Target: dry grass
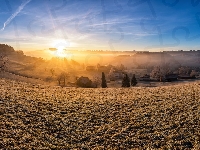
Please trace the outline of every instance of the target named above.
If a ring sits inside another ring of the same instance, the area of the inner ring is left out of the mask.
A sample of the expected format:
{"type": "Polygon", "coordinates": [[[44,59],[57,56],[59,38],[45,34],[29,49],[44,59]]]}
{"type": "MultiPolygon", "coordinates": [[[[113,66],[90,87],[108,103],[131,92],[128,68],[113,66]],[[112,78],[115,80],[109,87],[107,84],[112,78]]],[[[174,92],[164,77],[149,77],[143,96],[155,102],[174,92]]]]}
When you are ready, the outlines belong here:
{"type": "Polygon", "coordinates": [[[89,89],[73,88],[65,88],[26,84],[21,82],[14,82],[10,80],[0,79],[0,149],[27,149],[31,148],[40,149],[107,149],[196,149],[200,149],[200,129],[199,122],[200,100],[200,82],[177,85],[165,87],[147,88],[142,87],[130,88],[89,89]]]}

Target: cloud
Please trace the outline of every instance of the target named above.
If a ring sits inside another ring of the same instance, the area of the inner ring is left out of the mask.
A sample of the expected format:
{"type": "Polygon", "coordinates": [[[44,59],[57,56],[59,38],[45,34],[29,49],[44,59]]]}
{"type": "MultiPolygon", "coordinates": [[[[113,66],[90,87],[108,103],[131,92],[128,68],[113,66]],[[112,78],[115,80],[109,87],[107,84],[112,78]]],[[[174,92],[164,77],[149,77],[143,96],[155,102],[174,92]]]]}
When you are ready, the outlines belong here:
{"type": "Polygon", "coordinates": [[[8,18],[4,24],[4,26],[0,31],[3,31],[8,24],[18,15],[21,11],[31,0],[28,0],[26,1],[19,6],[15,13],[14,13],[8,18]]]}

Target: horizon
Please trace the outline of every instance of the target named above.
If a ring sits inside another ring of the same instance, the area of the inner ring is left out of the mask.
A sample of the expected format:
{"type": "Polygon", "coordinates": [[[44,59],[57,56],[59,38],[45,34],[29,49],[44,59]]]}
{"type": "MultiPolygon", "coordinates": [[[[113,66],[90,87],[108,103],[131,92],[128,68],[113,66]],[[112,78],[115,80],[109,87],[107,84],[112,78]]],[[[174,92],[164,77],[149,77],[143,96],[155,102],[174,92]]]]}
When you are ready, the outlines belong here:
{"type": "Polygon", "coordinates": [[[96,1],[86,0],[82,1],[78,0],[74,1],[67,1],[63,0],[53,1],[24,0],[24,1],[17,0],[15,1],[1,1],[0,14],[0,35],[1,33],[0,43],[5,43],[11,45],[14,49],[28,52],[37,50],[47,50],[51,47],[59,48],[69,50],[90,50],[117,51],[149,51],[153,52],[168,51],[175,50],[173,51],[184,50],[198,50],[200,46],[198,39],[200,38],[200,34],[197,34],[200,29],[200,25],[198,7],[198,3],[187,1],[166,2],[165,0],[159,2],[154,0],[150,1],[139,1],[133,2],[132,0],[126,1],[96,1]]]}
{"type": "MultiPolygon", "coordinates": [[[[124,55],[132,53],[134,54],[139,53],[163,53],[167,52],[171,53],[175,52],[175,53],[177,52],[182,53],[180,52],[187,53],[192,52],[196,53],[195,52],[199,53],[200,51],[200,50],[178,50],[160,51],[140,51],[136,50],[128,51],[118,51],[100,50],[67,50],[66,53],[72,55],[69,57],[65,57],[63,58],[69,59],[71,58],[73,60],[76,55],[77,57],[77,53],[79,53],[79,59],[81,55],[82,59],[83,58],[90,56],[97,57],[90,54],[95,53],[99,53],[99,55],[104,55],[106,54],[119,56],[124,54],[124,55]],[[85,53],[85,55],[83,54],[81,53],[85,53]]],[[[34,57],[41,58],[49,60],[52,58],[59,58],[59,56],[57,56],[54,54],[52,53],[56,53],[57,49],[52,50],[37,50],[25,52],[23,51],[25,55],[34,57]],[[49,52],[51,51],[51,53],[49,52]]],[[[62,58],[64,57],[60,57],[62,58]]]]}

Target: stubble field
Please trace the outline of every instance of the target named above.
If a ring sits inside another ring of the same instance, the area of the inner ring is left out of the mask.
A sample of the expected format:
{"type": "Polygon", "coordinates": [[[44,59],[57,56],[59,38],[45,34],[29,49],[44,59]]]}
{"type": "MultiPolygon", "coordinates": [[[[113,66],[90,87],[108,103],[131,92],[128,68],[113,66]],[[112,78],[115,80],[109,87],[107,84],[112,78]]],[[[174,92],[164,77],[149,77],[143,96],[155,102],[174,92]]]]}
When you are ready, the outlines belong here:
{"type": "Polygon", "coordinates": [[[190,83],[178,85],[149,88],[142,87],[128,88],[113,88],[101,89],[63,88],[29,84],[21,82],[16,82],[4,79],[0,79],[0,149],[53,149],[167,149],[200,149],[200,127],[199,123],[200,103],[200,82],[190,83]]]}

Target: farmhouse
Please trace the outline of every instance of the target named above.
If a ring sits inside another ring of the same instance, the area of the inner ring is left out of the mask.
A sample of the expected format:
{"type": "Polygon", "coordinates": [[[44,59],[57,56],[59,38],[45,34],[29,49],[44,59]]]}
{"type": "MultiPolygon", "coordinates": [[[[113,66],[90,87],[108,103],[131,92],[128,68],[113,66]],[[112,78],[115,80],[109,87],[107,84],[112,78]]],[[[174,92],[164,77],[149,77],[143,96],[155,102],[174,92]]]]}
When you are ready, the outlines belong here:
{"type": "Polygon", "coordinates": [[[178,74],[168,74],[164,76],[165,81],[176,81],[178,78],[178,74]]]}
{"type": "Polygon", "coordinates": [[[112,68],[109,73],[109,77],[111,81],[116,81],[114,80],[122,79],[124,76],[125,72],[123,70],[119,70],[115,68],[112,68]]]}
{"type": "Polygon", "coordinates": [[[109,72],[112,66],[110,65],[103,65],[105,66],[98,65],[97,68],[98,71],[101,72],[109,72]]]}
{"type": "Polygon", "coordinates": [[[139,80],[142,81],[150,81],[151,79],[150,80],[150,75],[144,74],[146,75],[140,76],[139,80]]]}
{"type": "Polygon", "coordinates": [[[185,75],[179,75],[178,78],[181,79],[195,79],[196,77],[195,76],[185,75]]]}
{"type": "Polygon", "coordinates": [[[96,69],[96,67],[94,66],[87,66],[86,69],[86,71],[95,71],[96,69]]]}

